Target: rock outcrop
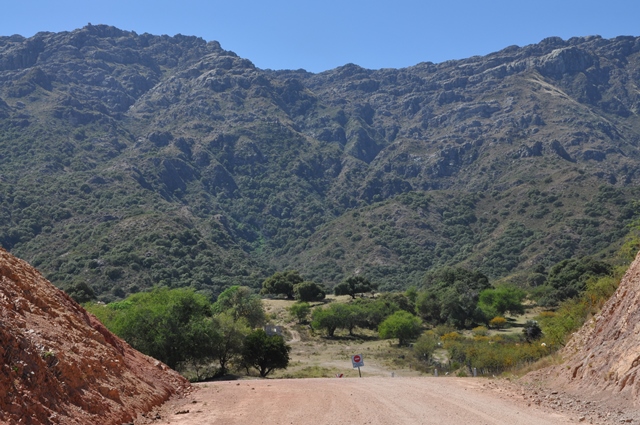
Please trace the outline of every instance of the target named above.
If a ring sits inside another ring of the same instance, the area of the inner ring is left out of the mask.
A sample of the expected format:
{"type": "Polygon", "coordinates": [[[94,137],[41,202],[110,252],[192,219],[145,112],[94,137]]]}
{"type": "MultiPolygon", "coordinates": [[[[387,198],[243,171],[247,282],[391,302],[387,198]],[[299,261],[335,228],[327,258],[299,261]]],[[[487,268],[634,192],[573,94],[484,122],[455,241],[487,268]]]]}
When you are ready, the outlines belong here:
{"type": "Polygon", "coordinates": [[[55,287],[27,263],[0,249],[0,357],[2,361],[0,371],[0,424],[120,424],[132,421],[136,416],[162,403],[177,392],[188,391],[189,385],[186,380],[163,364],[135,350],[122,340],[110,332],[95,318],[63,292],[55,287]]]}
{"type": "Polygon", "coordinates": [[[615,398],[627,402],[632,401],[634,405],[640,402],[640,255],[639,254],[626,273],[614,295],[607,301],[600,314],[585,324],[581,330],[575,334],[562,353],[567,360],[560,368],[560,376],[572,389],[606,398],[615,398]]]}

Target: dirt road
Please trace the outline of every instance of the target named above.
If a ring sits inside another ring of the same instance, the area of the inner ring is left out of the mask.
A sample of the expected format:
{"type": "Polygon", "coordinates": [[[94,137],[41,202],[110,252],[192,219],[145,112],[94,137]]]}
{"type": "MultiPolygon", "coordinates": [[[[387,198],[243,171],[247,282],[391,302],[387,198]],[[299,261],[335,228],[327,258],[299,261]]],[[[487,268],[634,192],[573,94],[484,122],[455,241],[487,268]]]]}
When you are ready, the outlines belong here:
{"type": "Polygon", "coordinates": [[[494,424],[525,425],[574,423],[580,420],[569,413],[546,411],[534,404],[529,404],[518,394],[487,384],[487,380],[481,379],[447,378],[409,378],[374,377],[370,378],[330,379],[297,379],[283,380],[277,379],[232,381],[198,384],[195,392],[185,399],[170,401],[159,411],[147,416],[151,419],[140,419],[136,424],[157,424],[168,423],[182,425],[235,425],[317,424],[336,425],[366,424],[377,425],[438,424],[494,424]]]}

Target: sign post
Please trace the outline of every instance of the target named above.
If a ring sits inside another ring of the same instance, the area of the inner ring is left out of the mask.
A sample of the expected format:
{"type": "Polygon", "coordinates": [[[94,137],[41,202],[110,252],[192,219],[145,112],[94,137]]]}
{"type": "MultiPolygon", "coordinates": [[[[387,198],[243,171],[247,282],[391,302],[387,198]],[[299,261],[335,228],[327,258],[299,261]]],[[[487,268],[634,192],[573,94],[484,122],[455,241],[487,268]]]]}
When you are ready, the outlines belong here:
{"type": "Polygon", "coordinates": [[[351,357],[352,361],[353,368],[358,368],[359,376],[361,379],[361,374],[360,367],[365,365],[361,354],[356,354],[351,357]]]}

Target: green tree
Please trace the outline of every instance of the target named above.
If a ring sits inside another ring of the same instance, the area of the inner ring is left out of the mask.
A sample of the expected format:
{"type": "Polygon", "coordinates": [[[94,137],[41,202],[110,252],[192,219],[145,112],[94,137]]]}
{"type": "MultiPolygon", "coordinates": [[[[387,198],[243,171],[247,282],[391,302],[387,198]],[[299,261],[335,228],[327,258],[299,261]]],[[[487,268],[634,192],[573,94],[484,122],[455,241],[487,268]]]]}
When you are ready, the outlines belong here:
{"type": "Polygon", "coordinates": [[[373,292],[377,289],[377,285],[370,282],[369,280],[362,276],[351,276],[344,281],[340,283],[334,287],[334,295],[349,295],[355,300],[356,295],[362,293],[373,292]]]}
{"type": "Polygon", "coordinates": [[[438,340],[437,336],[433,333],[430,334],[426,333],[421,335],[413,345],[413,353],[416,358],[422,361],[427,362],[431,360],[433,354],[438,347],[438,340]]]}
{"type": "Polygon", "coordinates": [[[373,330],[377,330],[379,325],[389,316],[401,308],[393,301],[395,297],[388,297],[384,295],[375,300],[367,299],[358,299],[349,304],[355,309],[357,327],[360,327],[373,330]]]}
{"type": "Polygon", "coordinates": [[[107,308],[113,310],[112,319],[105,324],[116,334],[138,350],[165,363],[172,368],[176,368],[178,364],[193,358],[194,354],[190,353],[192,340],[203,340],[207,338],[206,327],[201,322],[211,316],[210,304],[206,298],[189,289],[174,289],[160,288],[149,292],[134,294],[122,302],[109,304],[107,308]]]}
{"type": "Polygon", "coordinates": [[[210,365],[212,361],[216,359],[217,352],[217,348],[221,344],[221,340],[223,336],[220,332],[217,322],[212,318],[209,317],[204,320],[192,321],[185,338],[187,346],[185,348],[187,353],[185,363],[189,365],[191,370],[195,372],[196,376],[196,382],[210,376],[210,365]]]}
{"type": "Polygon", "coordinates": [[[67,294],[77,302],[81,304],[88,302],[95,299],[95,294],[92,288],[84,281],[80,281],[73,284],[68,287],[64,290],[67,294]]]}
{"type": "Polygon", "coordinates": [[[320,301],[325,299],[326,295],[325,291],[322,285],[317,284],[309,281],[305,281],[298,284],[294,286],[294,296],[296,300],[303,301],[320,301]]]}
{"type": "Polygon", "coordinates": [[[397,311],[382,322],[379,327],[379,334],[382,339],[398,338],[400,346],[404,345],[410,340],[417,338],[420,334],[422,330],[421,325],[421,320],[417,317],[403,310],[397,311]]]}
{"type": "Polygon", "coordinates": [[[287,271],[285,272],[277,272],[263,282],[261,293],[263,294],[278,295],[284,295],[290,299],[294,299],[294,287],[303,282],[303,279],[297,271],[287,271]]]}
{"type": "Polygon", "coordinates": [[[564,260],[553,266],[550,270],[545,284],[538,288],[536,288],[539,294],[538,303],[542,305],[555,305],[567,299],[573,298],[581,294],[586,288],[586,284],[591,278],[612,275],[613,269],[609,264],[595,260],[589,257],[577,258],[564,260]]]}
{"type": "Polygon", "coordinates": [[[308,302],[297,302],[289,307],[289,311],[290,315],[296,319],[300,323],[304,323],[307,319],[311,311],[311,308],[308,302]]]}
{"type": "Polygon", "coordinates": [[[284,369],[288,368],[290,347],[286,345],[284,339],[279,335],[268,336],[264,330],[259,329],[250,333],[245,339],[242,351],[242,355],[243,363],[247,366],[255,368],[259,373],[261,377],[266,377],[269,373],[275,369],[284,369]]]}
{"type": "Polygon", "coordinates": [[[415,313],[415,301],[417,297],[417,293],[409,292],[408,291],[409,295],[404,293],[394,292],[386,292],[378,295],[377,299],[381,300],[386,302],[395,304],[397,308],[401,309],[413,314],[415,313]]]}
{"type": "Polygon", "coordinates": [[[501,286],[496,288],[491,288],[483,290],[480,294],[478,304],[481,309],[487,317],[504,316],[506,312],[513,314],[523,314],[525,310],[522,302],[527,294],[522,289],[512,286],[501,286]]]}
{"type": "Polygon", "coordinates": [[[416,312],[425,320],[435,325],[439,324],[450,323],[458,328],[462,328],[485,321],[485,316],[478,306],[479,295],[481,291],[490,288],[488,278],[480,272],[467,270],[463,268],[444,268],[429,273],[425,276],[424,291],[418,295],[416,302],[416,312]]]}
{"type": "Polygon", "coordinates": [[[318,330],[324,330],[328,337],[333,337],[336,329],[343,326],[343,322],[341,317],[337,314],[334,309],[328,308],[316,308],[312,314],[312,321],[311,325],[313,329],[318,330]]]}
{"type": "Polygon", "coordinates": [[[239,286],[235,285],[230,287],[221,293],[212,307],[213,312],[217,314],[224,312],[230,313],[236,321],[241,317],[246,319],[250,327],[254,328],[263,325],[266,321],[266,317],[262,301],[258,295],[253,293],[251,289],[245,286],[239,286]]]}
{"type": "Polygon", "coordinates": [[[243,342],[250,331],[247,320],[244,318],[235,319],[230,313],[220,313],[213,318],[212,325],[217,330],[219,337],[215,339],[212,351],[213,357],[217,359],[220,367],[218,373],[219,377],[226,375],[229,362],[242,355],[243,342]]]}

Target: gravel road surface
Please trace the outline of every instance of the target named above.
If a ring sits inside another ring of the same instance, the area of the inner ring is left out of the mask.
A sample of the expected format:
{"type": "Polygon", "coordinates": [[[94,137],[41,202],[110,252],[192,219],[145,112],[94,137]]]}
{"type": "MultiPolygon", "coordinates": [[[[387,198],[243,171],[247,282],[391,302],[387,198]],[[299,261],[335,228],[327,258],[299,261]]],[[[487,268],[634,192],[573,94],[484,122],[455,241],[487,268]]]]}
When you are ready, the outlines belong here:
{"type": "Polygon", "coordinates": [[[409,378],[374,377],[343,379],[271,379],[216,382],[196,385],[196,390],[185,398],[170,401],[159,410],[139,419],[136,424],[167,423],[183,425],[245,425],[316,424],[337,425],[368,424],[377,425],[440,424],[492,424],[524,425],[576,423],[580,420],[569,412],[554,411],[529,403],[514,390],[488,384],[486,379],[454,378],[409,378]]]}

